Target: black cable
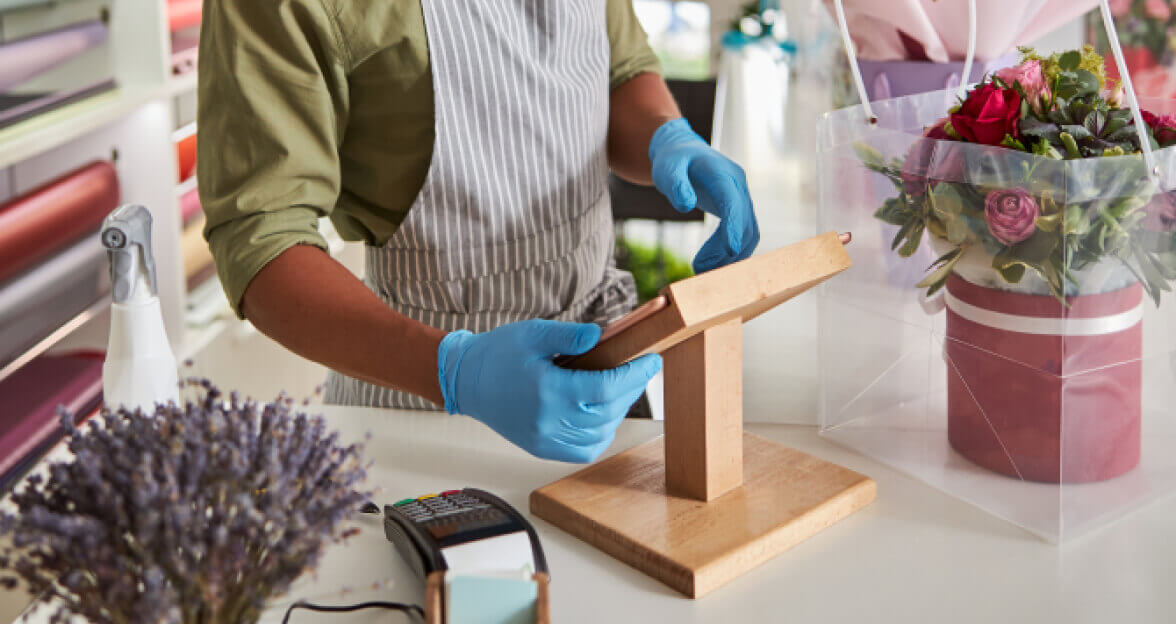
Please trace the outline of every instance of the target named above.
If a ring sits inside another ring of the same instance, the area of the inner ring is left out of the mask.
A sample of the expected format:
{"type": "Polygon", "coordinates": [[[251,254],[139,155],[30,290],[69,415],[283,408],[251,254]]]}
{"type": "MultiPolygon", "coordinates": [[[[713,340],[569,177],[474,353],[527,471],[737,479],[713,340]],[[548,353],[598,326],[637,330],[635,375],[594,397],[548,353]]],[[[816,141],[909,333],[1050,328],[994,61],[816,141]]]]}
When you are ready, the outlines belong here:
{"type": "Polygon", "coordinates": [[[282,624],[288,624],[291,613],[298,608],[320,612],[349,612],[371,608],[385,608],[415,614],[423,619],[425,614],[423,608],[417,605],[411,605],[403,603],[380,601],[372,601],[350,605],[333,606],[312,604],[301,600],[292,604],[287,610],[282,620],[282,624]]]}

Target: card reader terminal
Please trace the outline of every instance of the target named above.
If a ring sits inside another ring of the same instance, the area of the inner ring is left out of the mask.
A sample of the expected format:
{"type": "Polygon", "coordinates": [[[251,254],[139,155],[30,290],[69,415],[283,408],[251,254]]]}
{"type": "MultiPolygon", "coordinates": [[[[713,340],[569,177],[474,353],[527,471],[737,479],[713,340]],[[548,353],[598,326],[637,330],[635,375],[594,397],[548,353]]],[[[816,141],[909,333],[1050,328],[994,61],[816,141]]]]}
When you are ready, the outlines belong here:
{"type": "Polygon", "coordinates": [[[495,559],[484,564],[490,567],[504,559],[517,558],[521,555],[533,572],[547,572],[546,561],[535,530],[522,514],[497,496],[478,489],[466,488],[401,500],[384,508],[384,533],[421,579],[436,571],[447,571],[452,567],[446,557],[447,550],[453,558],[460,550],[462,562],[469,560],[467,545],[477,542],[485,542],[480,546],[491,546],[488,541],[493,540],[515,551],[504,556],[502,549],[482,548],[482,556],[495,559]],[[530,552],[519,553],[517,544],[529,544],[530,552]]]}

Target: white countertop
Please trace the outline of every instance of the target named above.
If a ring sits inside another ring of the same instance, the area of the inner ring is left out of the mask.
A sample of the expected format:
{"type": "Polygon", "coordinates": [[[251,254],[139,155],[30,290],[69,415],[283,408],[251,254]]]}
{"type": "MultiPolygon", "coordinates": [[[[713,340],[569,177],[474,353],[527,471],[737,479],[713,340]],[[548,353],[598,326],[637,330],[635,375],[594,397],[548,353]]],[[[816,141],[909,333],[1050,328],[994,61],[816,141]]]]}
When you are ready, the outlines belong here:
{"type": "MultiPolygon", "coordinates": [[[[870,506],[700,600],[692,600],[534,517],[551,570],[552,618],[560,624],[583,622],[1037,622],[1171,622],[1176,616],[1176,528],[1176,499],[1159,502],[1099,531],[1059,547],[818,436],[813,426],[750,425],[747,430],[867,474],[878,482],[878,498],[870,506]]],[[[528,515],[528,493],[575,470],[577,466],[533,459],[472,419],[435,413],[328,407],[320,409],[347,440],[372,432],[366,456],[375,462],[367,478],[380,504],[411,496],[468,486],[494,491],[528,515]]],[[[378,517],[360,517],[361,533],[344,544],[331,547],[314,577],[303,577],[262,621],[279,623],[284,604],[300,598],[333,605],[377,599],[419,602],[421,588],[385,538],[378,517]]],[[[295,613],[290,622],[344,623],[408,621],[401,616],[375,610],[350,614],[295,613]]],[[[609,453],[628,448],[662,433],[659,421],[626,421],[609,453]]]]}
{"type": "MultiPolygon", "coordinates": [[[[878,498],[872,505],[724,587],[695,602],[535,517],[552,575],[552,615],[555,622],[740,622],[763,621],[816,622],[1172,622],[1176,616],[1176,528],[1176,500],[1168,499],[1125,518],[1110,527],[1058,547],[871,460],[818,437],[813,426],[751,425],[747,430],[868,474],[878,482],[878,498]]],[[[370,485],[384,489],[376,498],[381,504],[414,495],[473,485],[498,494],[527,514],[530,491],[574,471],[577,466],[535,460],[470,419],[439,414],[347,408],[324,408],[329,420],[349,438],[373,432],[366,453],[376,463],[369,475],[370,485]]],[[[380,597],[416,601],[418,588],[384,536],[378,518],[364,518],[364,532],[347,544],[332,549],[319,570],[317,581],[301,580],[292,596],[341,603],[380,597]],[[392,579],[392,586],[382,591],[363,590],[339,597],[336,589],[346,584],[359,591],[378,579],[392,579]]],[[[610,454],[661,434],[660,422],[630,421],[623,423],[610,454]]],[[[291,622],[385,622],[397,619],[378,611],[344,617],[299,614],[291,622]]]]}

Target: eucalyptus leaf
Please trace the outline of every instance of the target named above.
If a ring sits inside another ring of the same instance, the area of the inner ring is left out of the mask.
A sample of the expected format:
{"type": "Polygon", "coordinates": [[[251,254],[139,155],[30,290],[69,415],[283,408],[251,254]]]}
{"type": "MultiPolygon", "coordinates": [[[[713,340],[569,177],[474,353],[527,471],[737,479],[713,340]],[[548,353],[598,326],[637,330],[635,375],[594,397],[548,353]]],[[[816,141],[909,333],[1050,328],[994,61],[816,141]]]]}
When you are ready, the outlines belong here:
{"type": "Polygon", "coordinates": [[[925,228],[925,224],[921,221],[913,221],[914,226],[910,230],[906,238],[906,242],[897,250],[899,255],[904,258],[909,258],[917,251],[922,239],[925,228]]]}
{"type": "Polygon", "coordinates": [[[1097,77],[1087,70],[1079,69],[1073,73],[1076,75],[1078,87],[1078,96],[1088,96],[1097,94],[1099,89],[1099,82],[1097,77]]]}
{"type": "Polygon", "coordinates": [[[1017,284],[1022,280],[1026,271],[1026,265],[1018,263],[1006,265],[1002,267],[996,267],[995,269],[1005,281],[1011,284],[1017,284]]]}
{"type": "Polygon", "coordinates": [[[1053,232],[1057,231],[1063,219],[1063,213],[1056,213],[1051,215],[1045,215],[1037,217],[1035,221],[1036,228],[1048,232],[1053,232]]]}
{"type": "Polygon", "coordinates": [[[938,258],[932,267],[938,267],[916,285],[921,288],[929,288],[927,295],[932,295],[941,288],[951,274],[957,264],[962,257],[966,249],[965,247],[958,247],[938,258]]]}
{"type": "Polygon", "coordinates": [[[899,198],[891,198],[886,200],[880,208],[873,214],[876,218],[892,225],[904,225],[910,218],[910,211],[899,198]]]}
{"type": "Polygon", "coordinates": [[[1137,196],[1123,197],[1112,203],[1110,207],[1106,210],[1106,214],[1117,220],[1121,220],[1137,211],[1142,209],[1146,205],[1142,198],[1137,196]]]}
{"type": "Polygon", "coordinates": [[[853,143],[852,147],[857,155],[866,165],[879,168],[885,168],[886,164],[884,156],[877,149],[862,141],[858,141],[853,143]]]}

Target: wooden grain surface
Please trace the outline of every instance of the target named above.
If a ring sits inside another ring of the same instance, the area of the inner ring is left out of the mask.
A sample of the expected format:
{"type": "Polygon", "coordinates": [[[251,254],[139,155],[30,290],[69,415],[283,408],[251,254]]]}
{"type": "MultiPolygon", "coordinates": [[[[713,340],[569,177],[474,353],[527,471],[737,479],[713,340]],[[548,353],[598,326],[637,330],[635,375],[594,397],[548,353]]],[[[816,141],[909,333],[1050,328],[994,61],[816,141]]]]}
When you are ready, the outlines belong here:
{"type": "Polygon", "coordinates": [[[708,503],[666,494],[663,437],[633,448],[534,491],[529,499],[532,513],[693,598],[701,597],[872,502],[877,491],[873,480],[848,469],[750,434],[743,434],[744,485],[708,503]]]}
{"type": "Polygon", "coordinates": [[[713,326],[738,317],[745,322],[806,291],[846,269],[852,264],[837,232],[829,232],[812,238],[671,284],[662,291],[669,300],[667,307],[640,323],[597,345],[593,350],[570,361],[567,367],[592,370],[608,369],[645,354],[661,352],[713,326]]]}
{"type": "Polygon", "coordinates": [[[710,328],[670,348],[663,354],[665,387],[674,391],[665,393],[665,434],[667,491],[674,495],[705,501],[714,499],[739,486],[743,481],[742,432],[742,320],[736,318],[710,328]]]}

